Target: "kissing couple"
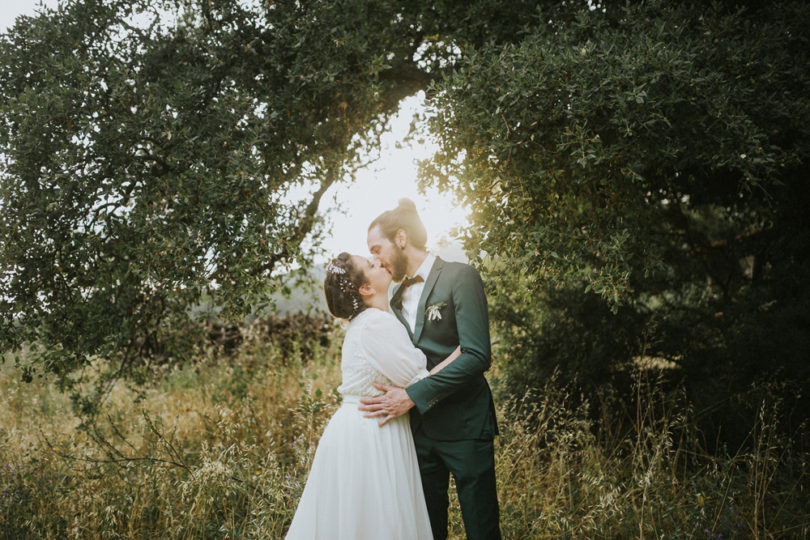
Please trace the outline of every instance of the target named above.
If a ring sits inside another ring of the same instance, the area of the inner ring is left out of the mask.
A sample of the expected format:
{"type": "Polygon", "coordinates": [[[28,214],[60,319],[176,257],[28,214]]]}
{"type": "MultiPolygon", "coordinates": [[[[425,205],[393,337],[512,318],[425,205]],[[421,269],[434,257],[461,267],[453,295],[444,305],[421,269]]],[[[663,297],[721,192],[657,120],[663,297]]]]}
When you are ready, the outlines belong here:
{"type": "Polygon", "coordinates": [[[323,288],[330,314],[349,321],[342,349],[342,382],[338,389],[343,403],[330,420],[321,437],[300,502],[286,536],[287,540],[395,540],[445,539],[447,535],[449,474],[455,479],[467,539],[500,539],[498,502],[495,481],[493,437],[497,434],[496,417],[490,389],[484,375],[491,362],[487,301],[479,273],[467,264],[444,261],[426,250],[426,230],[411,199],[401,199],[397,207],[381,214],[369,225],[367,240],[372,259],[343,252],[328,264],[323,288]],[[398,283],[389,302],[388,290],[392,281],[398,283]]]}

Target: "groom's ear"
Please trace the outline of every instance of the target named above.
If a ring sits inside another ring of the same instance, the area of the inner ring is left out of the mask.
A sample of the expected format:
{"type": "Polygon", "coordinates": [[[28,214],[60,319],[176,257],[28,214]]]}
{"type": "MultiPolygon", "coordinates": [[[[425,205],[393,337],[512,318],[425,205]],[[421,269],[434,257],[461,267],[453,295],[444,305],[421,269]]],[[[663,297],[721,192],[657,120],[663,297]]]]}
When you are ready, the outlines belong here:
{"type": "Polygon", "coordinates": [[[404,249],[407,245],[407,240],[408,240],[406,231],[400,227],[397,232],[394,238],[396,247],[400,249],[404,249]]]}

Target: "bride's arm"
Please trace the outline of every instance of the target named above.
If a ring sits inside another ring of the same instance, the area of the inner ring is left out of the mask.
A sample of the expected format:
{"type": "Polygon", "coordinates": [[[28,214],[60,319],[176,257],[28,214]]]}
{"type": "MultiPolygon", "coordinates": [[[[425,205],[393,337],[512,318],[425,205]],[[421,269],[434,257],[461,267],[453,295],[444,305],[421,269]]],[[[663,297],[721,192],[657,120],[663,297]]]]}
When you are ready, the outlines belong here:
{"type": "Polygon", "coordinates": [[[434,375],[436,373],[440,371],[448,365],[454,360],[460,356],[461,352],[460,346],[458,346],[449,356],[440,363],[435,366],[429,371],[430,375],[434,375]]]}

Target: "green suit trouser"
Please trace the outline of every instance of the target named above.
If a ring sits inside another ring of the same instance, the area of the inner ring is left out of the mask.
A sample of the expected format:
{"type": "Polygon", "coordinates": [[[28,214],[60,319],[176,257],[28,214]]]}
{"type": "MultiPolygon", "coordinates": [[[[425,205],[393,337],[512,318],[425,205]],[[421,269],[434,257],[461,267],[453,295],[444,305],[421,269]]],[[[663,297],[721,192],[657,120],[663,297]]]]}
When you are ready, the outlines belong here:
{"type": "Polygon", "coordinates": [[[449,473],[454,476],[466,533],[469,540],[497,540],[501,538],[499,526],[499,512],[495,480],[494,457],[494,448],[492,439],[479,440],[441,441],[432,439],[417,428],[414,438],[424,492],[434,540],[443,540],[447,539],[449,473]]]}

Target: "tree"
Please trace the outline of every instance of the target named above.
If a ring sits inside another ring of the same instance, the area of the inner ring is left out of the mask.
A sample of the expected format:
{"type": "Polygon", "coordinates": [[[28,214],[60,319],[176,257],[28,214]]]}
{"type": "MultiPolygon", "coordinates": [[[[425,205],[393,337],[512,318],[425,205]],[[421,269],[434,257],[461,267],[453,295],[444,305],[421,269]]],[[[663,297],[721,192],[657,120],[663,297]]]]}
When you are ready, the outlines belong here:
{"type": "Polygon", "coordinates": [[[307,266],[320,235],[317,208],[326,189],[348,176],[377,144],[377,137],[401,98],[425,87],[460,56],[458,47],[513,38],[515,29],[533,17],[535,2],[514,3],[515,12],[501,10],[494,0],[475,2],[236,2],[229,0],[64,0],[58,9],[20,20],[0,41],[0,153],[4,156],[0,176],[0,351],[12,351],[28,344],[25,377],[40,368],[56,373],[67,388],[92,361],[101,367],[95,396],[75,396],[80,407],[91,413],[109,380],[132,372],[158,341],[170,348],[181,362],[191,353],[174,329],[189,320],[189,308],[208,298],[225,308],[225,316],[239,317],[278,287],[278,272],[297,264],[307,266]]]}
{"type": "MultiPolygon", "coordinates": [[[[516,387],[537,385],[555,368],[592,386],[618,377],[642,355],[674,362],[696,395],[727,399],[766,376],[807,383],[808,262],[807,191],[808,62],[805,52],[810,10],[800,2],[786,0],[766,7],[755,2],[615,3],[536,1],[319,1],[235,2],[228,0],[66,0],[58,10],[21,20],[0,41],[0,88],[2,108],[0,190],[0,350],[30,346],[33,364],[56,373],[67,387],[93,361],[103,367],[98,389],[118,373],[130,373],[149,343],[169,341],[181,360],[188,352],[172,329],[190,318],[189,307],[210,296],[236,318],[278,286],[278,273],[294,264],[307,265],[319,237],[317,206],[329,185],[351,176],[402,97],[427,88],[430,107],[427,126],[442,150],[422,167],[423,182],[454,190],[474,211],[465,242],[486,271],[502,358],[516,387]]],[[[76,398],[91,413],[95,401],[76,398]]]]}
{"type": "Polygon", "coordinates": [[[800,2],[780,2],[767,7],[737,8],[645,2],[604,13],[585,11],[564,24],[536,26],[518,43],[501,46],[485,45],[465,56],[456,70],[431,89],[431,126],[442,151],[421,167],[424,182],[453,190],[473,209],[473,227],[466,232],[466,246],[482,254],[492,290],[494,316],[514,382],[534,387],[555,368],[591,389],[620,374],[642,355],[676,363],[698,400],[723,402],[750,388],[751,381],[771,377],[807,385],[810,302],[806,288],[810,270],[807,202],[810,67],[805,51],[810,9],[800,2]]]}
{"type": "Polygon", "coordinates": [[[352,171],[361,148],[370,145],[400,98],[425,85],[430,76],[412,67],[415,43],[385,38],[410,32],[384,5],[319,3],[316,10],[296,2],[274,3],[258,14],[234,2],[113,1],[75,0],[35,18],[19,20],[0,44],[1,146],[5,159],[2,171],[0,237],[2,319],[0,334],[4,350],[35,343],[36,364],[58,374],[63,380],[96,357],[114,361],[106,375],[128,371],[138,350],[156,339],[171,339],[171,325],[188,317],[187,308],[207,295],[236,315],[259,301],[278,283],[276,274],[294,263],[305,264],[312,252],[301,247],[308,235],[317,246],[317,207],[326,188],[352,171]]]}

